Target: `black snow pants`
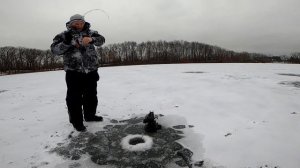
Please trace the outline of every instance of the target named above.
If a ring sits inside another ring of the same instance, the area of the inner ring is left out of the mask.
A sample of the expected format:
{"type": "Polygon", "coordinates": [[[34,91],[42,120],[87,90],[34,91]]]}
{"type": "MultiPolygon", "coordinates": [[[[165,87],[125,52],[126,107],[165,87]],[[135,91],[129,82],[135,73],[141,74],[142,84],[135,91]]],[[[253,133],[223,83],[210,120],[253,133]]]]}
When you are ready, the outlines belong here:
{"type": "Polygon", "coordinates": [[[75,71],[67,71],[66,74],[67,93],[66,98],[66,103],[68,108],[69,120],[73,125],[78,125],[82,124],[83,120],[83,115],[84,113],[84,118],[88,118],[94,116],[96,113],[96,109],[98,104],[97,93],[97,82],[99,79],[99,75],[97,71],[93,71],[89,73],[86,74],[75,71]]]}

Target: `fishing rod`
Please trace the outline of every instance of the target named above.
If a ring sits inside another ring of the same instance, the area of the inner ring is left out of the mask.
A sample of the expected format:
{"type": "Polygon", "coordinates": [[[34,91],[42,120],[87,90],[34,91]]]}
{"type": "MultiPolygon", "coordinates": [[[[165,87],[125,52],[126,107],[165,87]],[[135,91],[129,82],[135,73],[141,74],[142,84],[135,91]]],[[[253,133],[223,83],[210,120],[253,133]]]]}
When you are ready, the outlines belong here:
{"type": "MultiPolygon", "coordinates": [[[[95,11],[99,11],[103,13],[107,16],[109,22],[110,18],[109,14],[105,11],[106,10],[101,9],[92,9],[88,11],[83,14],[84,19],[86,15],[90,13],[95,11]]],[[[103,66],[103,63],[102,58],[104,57],[100,57],[101,66],[103,66]]],[[[96,52],[98,52],[98,48],[96,45],[96,52]]]]}

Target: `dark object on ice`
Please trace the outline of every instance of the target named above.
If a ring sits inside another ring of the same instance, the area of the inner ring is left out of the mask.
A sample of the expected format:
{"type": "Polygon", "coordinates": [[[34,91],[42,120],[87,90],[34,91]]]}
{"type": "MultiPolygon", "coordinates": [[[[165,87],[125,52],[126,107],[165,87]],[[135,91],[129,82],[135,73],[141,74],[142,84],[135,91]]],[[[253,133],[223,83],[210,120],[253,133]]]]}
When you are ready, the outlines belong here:
{"type": "Polygon", "coordinates": [[[183,129],[187,127],[184,125],[177,125],[172,127],[175,129],[183,129]]]}
{"type": "Polygon", "coordinates": [[[292,76],[300,77],[300,74],[296,74],[288,73],[278,73],[278,75],[292,76]]]}
{"type": "Polygon", "coordinates": [[[280,84],[284,85],[293,86],[297,88],[300,88],[300,81],[283,81],[278,84],[280,84]]]}
{"type": "Polygon", "coordinates": [[[0,90],[0,94],[1,93],[8,91],[9,90],[0,90]]]}
{"type": "Polygon", "coordinates": [[[157,130],[161,129],[161,125],[160,125],[155,121],[155,117],[154,112],[150,111],[151,112],[147,115],[146,116],[144,120],[143,119],[143,123],[147,123],[146,124],[144,128],[146,132],[152,133],[157,132],[157,130]]]}
{"type": "Polygon", "coordinates": [[[194,162],[194,166],[198,167],[202,167],[204,165],[204,161],[199,161],[195,163],[194,162]]]}

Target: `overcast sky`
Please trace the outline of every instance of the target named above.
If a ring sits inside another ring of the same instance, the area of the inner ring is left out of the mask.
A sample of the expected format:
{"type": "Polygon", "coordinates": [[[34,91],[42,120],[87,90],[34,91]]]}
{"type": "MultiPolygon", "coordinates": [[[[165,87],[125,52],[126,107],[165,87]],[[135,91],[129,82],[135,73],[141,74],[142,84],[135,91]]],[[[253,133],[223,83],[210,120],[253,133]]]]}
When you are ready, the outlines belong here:
{"type": "Polygon", "coordinates": [[[26,0],[22,1],[18,0],[0,0],[0,20],[1,24],[0,29],[0,47],[5,46],[18,46],[42,49],[48,49],[54,36],[66,29],[65,24],[69,19],[71,15],[78,13],[83,14],[89,10],[98,8],[108,12],[109,19],[105,13],[99,11],[95,11],[86,15],[86,20],[92,24],[92,29],[97,30],[106,38],[106,44],[110,44],[127,41],[134,41],[139,42],[151,40],[165,40],[169,41],[176,40],[196,41],[209,44],[236,51],[258,52],[268,54],[290,54],[291,52],[300,51],[300,0],[26,0]]]}

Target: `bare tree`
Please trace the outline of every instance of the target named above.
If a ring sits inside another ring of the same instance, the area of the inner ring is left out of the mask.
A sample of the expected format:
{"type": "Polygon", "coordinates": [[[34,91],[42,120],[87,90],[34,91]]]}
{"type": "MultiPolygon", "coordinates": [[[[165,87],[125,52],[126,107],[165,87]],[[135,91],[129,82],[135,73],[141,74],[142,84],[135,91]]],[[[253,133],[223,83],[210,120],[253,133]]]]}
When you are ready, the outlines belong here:
{"type": "Polygon", "coordinates": [[[289,61],[291,63],[295,63],[299,64],[300,62],[300,52],[295,52],[291,54],[289,61]]]}

